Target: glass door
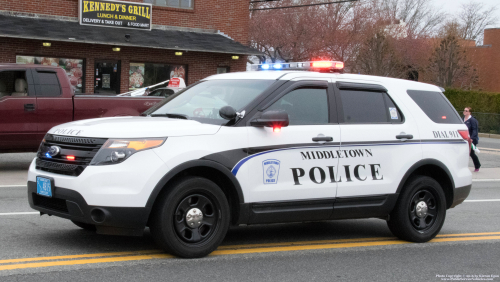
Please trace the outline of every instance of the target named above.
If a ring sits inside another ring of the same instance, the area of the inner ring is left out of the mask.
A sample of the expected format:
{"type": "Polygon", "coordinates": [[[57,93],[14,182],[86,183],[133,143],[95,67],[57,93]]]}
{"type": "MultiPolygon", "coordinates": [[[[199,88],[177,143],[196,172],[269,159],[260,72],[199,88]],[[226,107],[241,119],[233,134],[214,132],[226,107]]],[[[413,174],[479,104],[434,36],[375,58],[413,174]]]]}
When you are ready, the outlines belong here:
{"type": "Polygon", "coordinates": [[[94,76],[94,93],[106,95],[114,95],[120,93],[120,61],[114,60],[101,60],[95,59],[94,76]]]}

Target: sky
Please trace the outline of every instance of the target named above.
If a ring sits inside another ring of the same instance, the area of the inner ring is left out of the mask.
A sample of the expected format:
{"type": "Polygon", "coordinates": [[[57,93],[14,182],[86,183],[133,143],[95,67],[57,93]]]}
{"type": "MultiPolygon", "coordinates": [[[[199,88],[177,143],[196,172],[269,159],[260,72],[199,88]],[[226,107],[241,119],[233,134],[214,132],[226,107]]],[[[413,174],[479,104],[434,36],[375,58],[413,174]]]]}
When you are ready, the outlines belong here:
{"type": "MultiPolygon", "coordinates": [[[[471,0],[433,0],[434,3],[433,3],[435,7],[440,8],[441,8],[445,11],[450,14],[458,14],[460,10],[462,4],[470,3],[471,0]]],[[[494,26],[489,26],[486,28],[491,28],[495,27],[500,28],[500,0],[475,0],[475,1],[483,4],[488,7],[497,6],[496,13],[495,12],[497,19],[498,17],[498,23],[494,26]]]]}

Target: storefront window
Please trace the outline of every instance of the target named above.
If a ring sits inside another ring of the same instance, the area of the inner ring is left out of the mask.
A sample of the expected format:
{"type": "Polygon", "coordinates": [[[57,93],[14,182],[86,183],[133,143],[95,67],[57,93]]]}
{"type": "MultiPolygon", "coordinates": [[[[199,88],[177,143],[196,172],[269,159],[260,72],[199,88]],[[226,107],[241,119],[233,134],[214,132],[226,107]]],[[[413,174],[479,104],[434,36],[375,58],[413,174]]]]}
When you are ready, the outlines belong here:
{"type": "Polygon", "coordinates": [[[155,64],[151,63],[130,63],[129,78],[129,90],[134,90],[138,88],[141,88],[156,84],[169,79],[175,77],[186,79],[186,66],[184,65],[155,64]]]}
{"type": "Polygon", "coordinates": [[[150,3],[154,5],[161,6],[171,7],[180,8],[193,8],[194,6],[194,0],[143,0],[144,3],[150,3]]]}
{"type": "Polygon", "coordinates": [[[76,59],[54,58],[46,57],[24,56],[16,56],[16,63],[21,64],[36,64],[58,66],[65,69],[66,73],[75,92],[76,93],[83,93],[84,79],[84,59],[76,59]]]}

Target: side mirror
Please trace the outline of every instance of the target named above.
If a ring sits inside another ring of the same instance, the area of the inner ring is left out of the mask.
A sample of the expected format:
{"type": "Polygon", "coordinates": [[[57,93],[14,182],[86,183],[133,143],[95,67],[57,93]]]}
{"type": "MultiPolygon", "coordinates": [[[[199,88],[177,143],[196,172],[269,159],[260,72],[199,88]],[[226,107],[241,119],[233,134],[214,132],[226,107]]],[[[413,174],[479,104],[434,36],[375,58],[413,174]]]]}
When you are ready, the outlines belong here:
{"type": "Polygon", "coordinates": [[[259,118],[256,118],[250,121],[250,125],[252,126],[261,127],[285,127],[289,125],[289,119],[288,114],[284,111],[267,111],[262,114],[259,118]]]}
{"type": "Polygon", "coordinates": [[[233,107],[229,106],[223,106],[219,111],[219,115],[223,118],[227,120],[231,120],[235,119],[237,115],[236,111],[233,107]]]}

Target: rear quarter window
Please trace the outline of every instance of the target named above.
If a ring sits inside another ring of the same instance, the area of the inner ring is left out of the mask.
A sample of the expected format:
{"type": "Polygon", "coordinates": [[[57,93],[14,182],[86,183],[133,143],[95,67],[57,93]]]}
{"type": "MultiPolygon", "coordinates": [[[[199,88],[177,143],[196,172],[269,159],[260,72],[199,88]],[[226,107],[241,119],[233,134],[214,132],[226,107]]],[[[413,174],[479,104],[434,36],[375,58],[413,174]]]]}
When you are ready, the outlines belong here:
{"type": "Polygon", "coordinates": [[[447,124],[462,124],[463,122],[456,111],[452,106],[442,92],[435,91],[407,90],[407,93],[431,120],[436,123],[447,124]]]}
{"type": "Polygon", "coordinates": [[[37,90],[37,95],[40,96],[49,97],[60,96],[61,94],[60,84],[56,73],[50,72],[38,72],[39,84],[39,86],[37,90]]]}

